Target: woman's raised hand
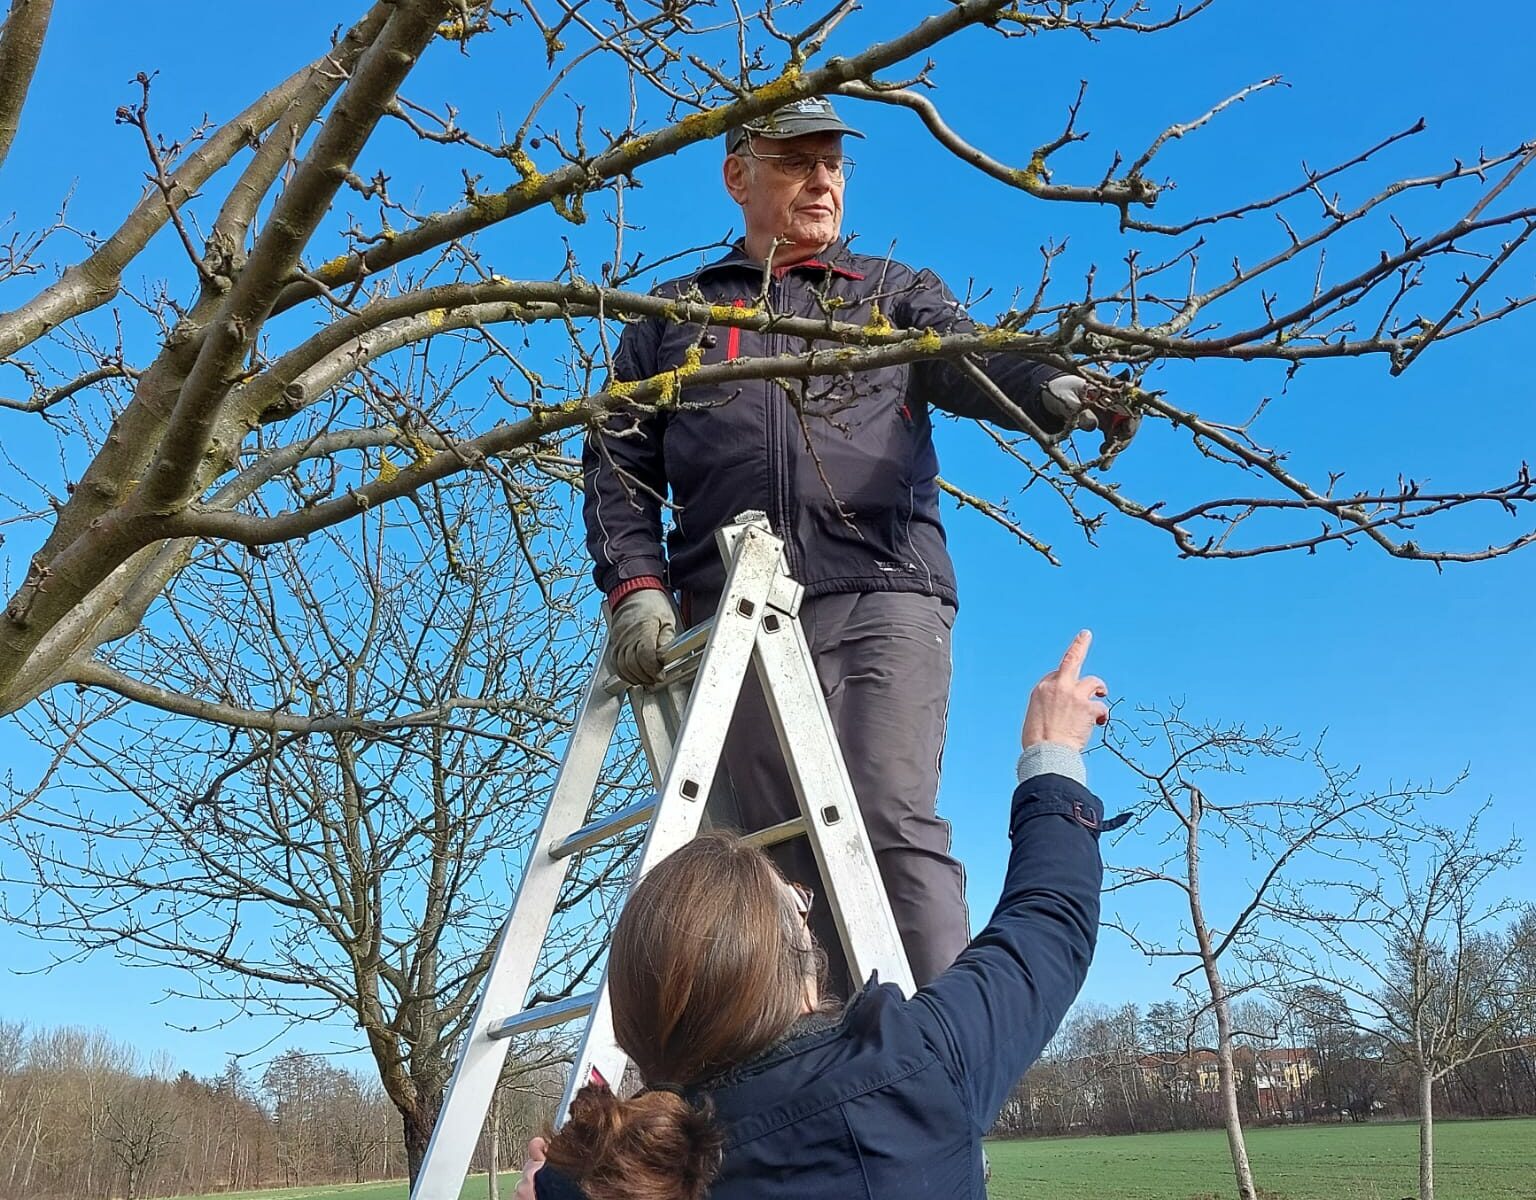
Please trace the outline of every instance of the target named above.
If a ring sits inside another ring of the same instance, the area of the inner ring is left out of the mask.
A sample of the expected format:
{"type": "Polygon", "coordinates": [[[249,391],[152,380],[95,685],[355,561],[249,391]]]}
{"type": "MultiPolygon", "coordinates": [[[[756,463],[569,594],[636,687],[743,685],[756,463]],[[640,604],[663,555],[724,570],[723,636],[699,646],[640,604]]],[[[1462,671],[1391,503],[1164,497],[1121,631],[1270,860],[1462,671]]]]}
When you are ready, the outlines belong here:
{"type": "Polygon", "coordinates": [[[1058,667],[1040,680],[1031,693],[1021,735],[1023,748],[1044,742],[1066,745],[1080,751],[1087,747],[1096,726],[1104,725],[1108,720],[1107,686],[1100,677],[1080,674],[1093,638],[1090,631],[1082,630],[1072,641],[1058,667]]]}

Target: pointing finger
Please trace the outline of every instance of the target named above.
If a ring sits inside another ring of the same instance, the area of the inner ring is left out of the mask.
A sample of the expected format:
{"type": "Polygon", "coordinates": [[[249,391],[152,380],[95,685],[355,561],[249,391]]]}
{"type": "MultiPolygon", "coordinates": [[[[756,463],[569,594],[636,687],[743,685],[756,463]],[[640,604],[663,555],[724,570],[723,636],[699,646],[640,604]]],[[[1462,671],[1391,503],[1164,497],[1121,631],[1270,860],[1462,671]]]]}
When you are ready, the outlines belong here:
{"type": "Polygon", "coordinates": [[[1085,629],[1079,632],[1069,646],[1060,664],[1059,673],[1063,680],[1070,682],[1076,682],[1088,653],[1092,638],[1091,631],[1085,629]]]}

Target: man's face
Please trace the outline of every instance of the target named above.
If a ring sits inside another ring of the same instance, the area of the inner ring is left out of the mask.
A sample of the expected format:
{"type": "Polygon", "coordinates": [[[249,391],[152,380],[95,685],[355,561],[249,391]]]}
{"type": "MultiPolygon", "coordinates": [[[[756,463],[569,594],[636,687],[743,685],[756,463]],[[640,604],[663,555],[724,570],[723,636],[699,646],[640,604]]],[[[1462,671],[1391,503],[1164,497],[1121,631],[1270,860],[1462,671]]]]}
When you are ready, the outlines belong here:
{"type": "Polygon", "coordinates": [[[773,261],[785,263],[808,257],[824,248],[839,236],[843,211],[844,180],[820,161],[804,176],[791,168],[804,163],[803,155],[841,156],[843,134],[827,132],[780,139],[754,137],[725,159],[724,176],[727,190],[742,209],[746,225],[748,251],[764,259],[775,240],[783,244],[773,249],[773,261]]]}

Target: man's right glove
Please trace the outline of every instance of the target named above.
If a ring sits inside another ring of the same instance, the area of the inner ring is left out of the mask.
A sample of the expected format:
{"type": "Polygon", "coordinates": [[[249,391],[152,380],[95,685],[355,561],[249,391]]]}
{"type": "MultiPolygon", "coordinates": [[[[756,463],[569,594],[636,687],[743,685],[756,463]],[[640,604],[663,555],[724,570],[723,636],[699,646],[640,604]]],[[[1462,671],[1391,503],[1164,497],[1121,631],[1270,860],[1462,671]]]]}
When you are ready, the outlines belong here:
{"type": "Polygon", "coordinates": [[[663,670],[661,651],[676,636],[676,616],[668,593],[658,588],[643,588],[624,597],[610,616],[610,646],[614,667],[621,678],[630,685],[645,685],[659,683],[663,670]]]}
{"type": "Polygon", "coordinates": [[[1106,470],[1117,455],[1128,445],[1140,426],[1140,414],[1133,410],[1104,403],[1101,391],[1089,381],[1079,376],[1064,373],[1049,380],[1042,388],[1042,401],[1046,409],[1065,423],[1068,429],[1101,430],[1103,437],[1100,451],[1101,465],[1106,470]]]}

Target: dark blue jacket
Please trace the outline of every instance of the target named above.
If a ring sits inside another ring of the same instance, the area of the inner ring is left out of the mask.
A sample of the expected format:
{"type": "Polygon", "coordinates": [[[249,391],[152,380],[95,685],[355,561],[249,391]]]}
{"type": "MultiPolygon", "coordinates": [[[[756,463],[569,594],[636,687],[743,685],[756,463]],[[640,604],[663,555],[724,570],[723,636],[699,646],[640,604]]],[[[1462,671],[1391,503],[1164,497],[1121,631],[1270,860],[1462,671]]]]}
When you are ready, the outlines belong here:
{"type": "MultiPolygon", "coordinates": [[[[585,517],[595,580],[605,595],[630,578],[658,576],[676,591],[713,594],[723,587],[724,568],[712,534],[744,510],[763,510],[786,545],[789,572],[811,595],[877,591],[919,592],[957,603],[954,574],[941,524],[930,408],[1017,427],[980,385],[949,360],[939,359],[805,381],[787,381],[797,394],[792,403],[781,383],[763,379],[713,386],[683,384],[677,410],[617,415],[588,440],[584,453],[585,517]],[[662,498],[670,493],[675,509],[662,553],[662,498]]],[[[787,268],[767,284],[767,307],[774,312],[854,323],[889,321],[893,326],[959,334],[975,326],[938,277],[891,260],[852,253],[839,243],[821,259],[787,268]]],[[[615,353],[614,375],[620,381],[636,381],[682,366],[689,347],[701,347],[703,364],[809,350],[804,340],[773,332],[698,326],[655,317],[627,325],[615,353]]],[[[718,306],[757,306],[763,293],[763,267],[738,248],[721,260],[656,289],[661,296],[693,295],[718,306]]],[[[1014,352],[977,356],[988,377],[1041,427],[1054,433],[1062,425],[1040,403],[1041,385],[1061,372],[1014,352]]]]}
{"type": "MultiPolygon", "coordinates": [[[[1002,896],[989,923],[951,967],[908,1001],[894,985],[871,983],[852,1001],[835,1027],[788,1040],[709,1091],[727,1138],[722,1170],[710,1193],[711,1200],[923,1200],[985,1197],[980,1142],[1015,1084],[1053,1035],[1084,981],[1096,942],[1102,869],[1096,844],[1103,808],[1088,790],[1060,775],[1037,775],[1014,793],[1011,827],[1012,849],[1002,896]]],[[[535,1181],[540,1200],[581,1194],[545,1167],[535,1181]]]]}

